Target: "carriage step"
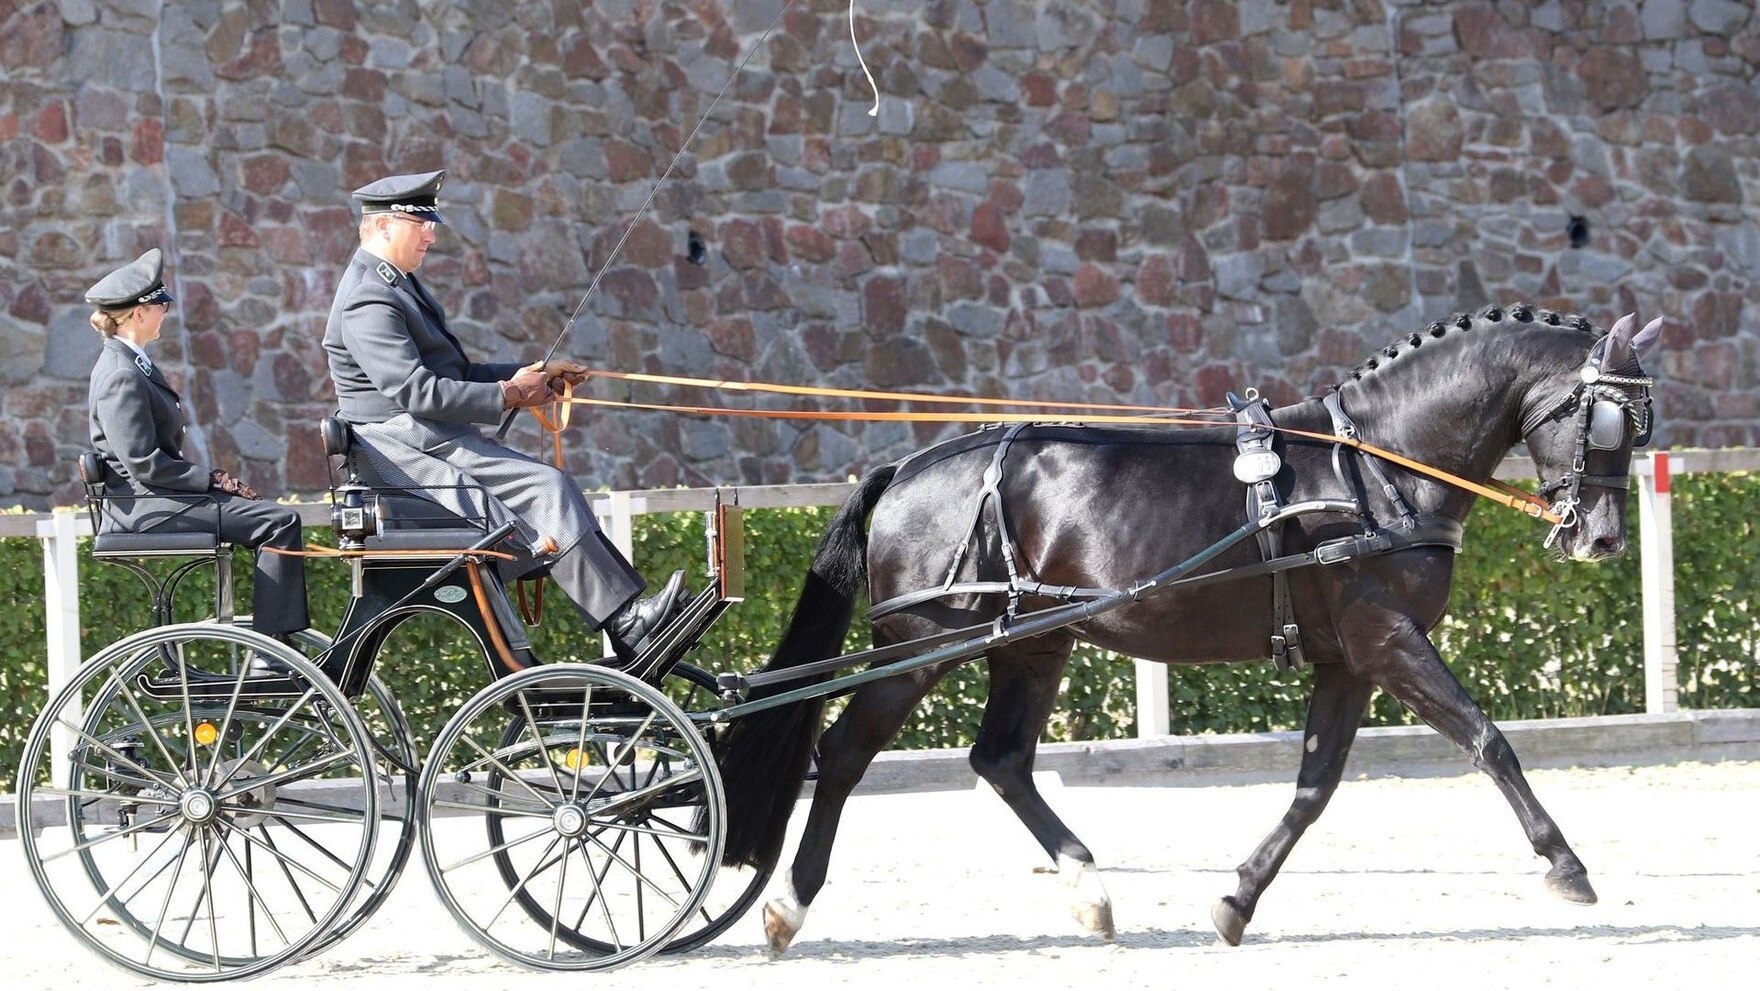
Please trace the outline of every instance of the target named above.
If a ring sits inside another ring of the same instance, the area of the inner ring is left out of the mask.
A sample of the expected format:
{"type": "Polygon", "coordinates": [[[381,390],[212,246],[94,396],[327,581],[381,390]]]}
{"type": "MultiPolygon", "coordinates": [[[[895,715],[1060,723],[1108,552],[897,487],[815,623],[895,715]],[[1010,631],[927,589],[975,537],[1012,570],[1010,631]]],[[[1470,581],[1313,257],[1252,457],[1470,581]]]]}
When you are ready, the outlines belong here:
{"type": "Polygon", "coordinates": [[[307,683],[280,673],[268,672],[261,674],[247,673],[240,688],[237,674],[217,673],[188,667],[187,689],[183,678],[177,671],[162,671],[156,674],[141,673],[136,679],[137,686],[144,693],[157,700],[179,701],[187,695],[193,700],[226,702],[232,698],[236,688],[240,699],[283,698],[302,696],[310,687],[307,683]]]}

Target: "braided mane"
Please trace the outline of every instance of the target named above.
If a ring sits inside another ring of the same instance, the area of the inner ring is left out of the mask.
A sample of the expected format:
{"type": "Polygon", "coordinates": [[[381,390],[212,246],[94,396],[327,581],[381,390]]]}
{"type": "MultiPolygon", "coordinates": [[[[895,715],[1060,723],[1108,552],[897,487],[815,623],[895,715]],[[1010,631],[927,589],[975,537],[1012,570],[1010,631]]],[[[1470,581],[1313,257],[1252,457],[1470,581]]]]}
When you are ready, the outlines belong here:
{"type": "MultiPolygon", "coordinates": [[[[1414,333],[1391,344],[1368,357],[1350,372],[1350,381],[1358,381],[1377,370],[1384,362],[1397,357],[1406,350],[1418,348],[1428,339],[1439,339],[1491,326],[1502,326],[1506,321],[1574,330],[1589,336],[1599,336],[1602,332],[1589,320],[1579,315],[1559,313],[1527,303],[1518,303],[1506,308],[1492,304],[1474,313],[1458,312],[1446,319],[1432,322],[1424,332],[1414,333]]],[[[1342,382],[1334,386],[1334,391],[1347,383],[1342,382]]]]}

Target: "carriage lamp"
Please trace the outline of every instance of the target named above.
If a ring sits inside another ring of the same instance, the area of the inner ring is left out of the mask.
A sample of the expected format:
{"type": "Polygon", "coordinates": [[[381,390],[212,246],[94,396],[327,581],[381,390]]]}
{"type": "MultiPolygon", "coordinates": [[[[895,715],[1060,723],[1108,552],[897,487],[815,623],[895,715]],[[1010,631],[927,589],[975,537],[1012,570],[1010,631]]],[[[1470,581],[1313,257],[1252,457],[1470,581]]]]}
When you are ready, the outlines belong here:
{"type": "Polygon", "coordinates": [[[333,530],[337,533],[339,547],[348,550],[359,550],[365,547],[365,538],[378,533],[376,505],[369,489],[362,485],[346,483],[336,489],[331,513],[333,530]]]}
{"type": "Polygon", "coordinates": [[[578,771],[590,763],[589,756],[579,748],[570,748],[565,757],[565,765],[571,770],[578,771]]]}
{"type": "Polygon", "coordinates": [[[200,746],[212,746],[219,737],[218,729],[211,722],[203,721],[194,726],[194,739],[200,746]]]}

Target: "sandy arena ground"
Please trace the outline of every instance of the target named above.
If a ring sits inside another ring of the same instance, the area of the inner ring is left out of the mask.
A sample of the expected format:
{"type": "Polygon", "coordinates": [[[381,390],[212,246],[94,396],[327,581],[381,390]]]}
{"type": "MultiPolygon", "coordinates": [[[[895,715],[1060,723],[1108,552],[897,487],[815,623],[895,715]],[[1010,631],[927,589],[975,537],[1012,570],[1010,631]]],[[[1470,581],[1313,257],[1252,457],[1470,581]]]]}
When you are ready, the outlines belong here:
{"type": "MultiPolygon", "coordinates": [[[[1117,911],[1118,940],[1109,945],[1080,934],[1067,914],[1068,890],[1059,876],[1034,872],[1044,856],[998,800],[984,791],[861,797],[849,805],[829,882],[787,957],[767,961],[755,912],[711,946],[682,958],[656,958],[609,974],[539,974],[501,963],[461,935],[438,902],[418,861],[365,930],[317,959],[284,968],[250,985],[262,989],[417,991],[614,987],[620,991],[761,988],[772,991],[840,986],[886,988],[1222,988],[1704,988],[1749,985],[1760,962],[1760,762],[1531,772],[1534,787],[1590,870],[1602,902],[1592,907],[1569,906],[1545,893],[1542,861],[1531,855],[1502,796],[1483,776],[1346,781],[1325,817],[1297,847],[1238,949],[1217,944],[1207,916],[1212,899],[1233,890],[1233,869],[1288,807],[1290,785],[1184,788],[1047,788],[1047,797],[1099,857],[1117,911]]],[[[143,987],[143,982],[107,966],[62,932],[33,889],[16,837],[0,842],[0,974],[5,990],[143,987]]]]}

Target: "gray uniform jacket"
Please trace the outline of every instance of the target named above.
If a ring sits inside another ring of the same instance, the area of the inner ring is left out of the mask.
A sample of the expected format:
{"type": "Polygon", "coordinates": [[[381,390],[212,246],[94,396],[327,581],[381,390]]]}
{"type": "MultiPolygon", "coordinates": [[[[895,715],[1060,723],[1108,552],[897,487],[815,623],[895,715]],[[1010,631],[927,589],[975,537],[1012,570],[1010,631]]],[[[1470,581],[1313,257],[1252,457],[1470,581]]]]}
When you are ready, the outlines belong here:
{"type": "MultiPolygon", "coordinates": [[[[342,418],[354,425],[358,467],[367,483],[410,489],[462,517],[487,520],[492,526],[514,519],[529,547],[539,547],[551,539],[566,562],[553,562],[552,576],[595,626],[601,623],[645,587],[643,581],[604,537],[579,486],[568,474],[493,441],[474,425],[498,423],[503,413],[499,381],[513,376],[520,363],[472,363],[447,325],[444,311],[413,274],[405,274],[365,250],[357,250],[339,284],[323,340],[342,418]]],[[[536,565],[530,563],[505,569],[506,576],[536,565]]]]}
{"type": "Polygon", "coordinates": [[[145,495],[161,489],[182,493],[203,493],[209,489],[210,469],[185,459],[182,452],[186,423],[179,395],[154,364],[148,374],[146,361],[137,363],[137,354],[118,338],[106,339],[90,376],[90,435],[94,447],[104,459],[109,477],[125,485],[132,493],[145,495]]]}
{"type": "MultiPolygon", "coordinates": [[[[101,526],[105,531],[174,533],[213,532],[223,541],[254,548],[269,546],[297,552],[303,548],[299,516],[291,507],[210,491],[210,468],[185,459],[182,448],[186,422],[180,398],[156,367],[141,359],[122,340],[107,338],[90,374],[90,441],[105,463],[107,481],[101,526]]],[[[254,627],[269,634],[294,632],[309,627],[302,559],[296,556],[257,553],[254,586],[254,627]]]]}

